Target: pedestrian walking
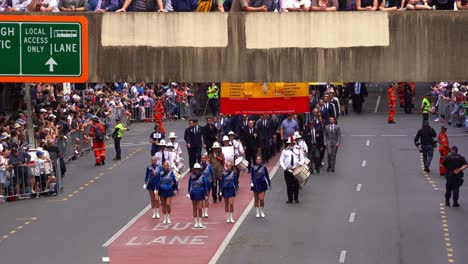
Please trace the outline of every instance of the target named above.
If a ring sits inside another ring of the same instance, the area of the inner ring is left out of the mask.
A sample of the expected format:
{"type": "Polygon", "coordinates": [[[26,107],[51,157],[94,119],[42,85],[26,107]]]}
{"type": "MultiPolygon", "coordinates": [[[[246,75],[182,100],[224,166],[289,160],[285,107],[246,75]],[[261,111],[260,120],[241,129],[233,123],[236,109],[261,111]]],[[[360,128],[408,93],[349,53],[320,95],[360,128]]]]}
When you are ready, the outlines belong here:
{"type": "Polygon", "coordinates": [[[203,129],[198,124],[198,120],[193,118],[192,123],[193,121],[193,125],[188,131],[188,133],[186,138],[189,157],[189,163],[190,169],[192,169],[194,164],[200,162],[202,148],[203,146],[203,129]]]}
{"type": "Polygon", "coordinates": [[[154,127],[154,131],[150,134],[149,142],[151,143],[151,156],[153,156],[158,152],[160,148],[160,144],[159,144],[161,140],[165,139],[165,133],[161,131],[161,127],[160,126],[156,124],[154,127]]]}
{"type": "Polygon", "coordinates": [[[353,91],[351,96],[352,100],[353,111],[359,113],[361,113],[365,99],[368,95],[367,89],[366,87],[366,83],[357,82],[355,83],[349,83],[350,87],[353,91]]]}
{"type": "Polygon", "coordinates": [[[254,205],[256,209],[256,218],[262,217],[263,218],[265,217],[264,208],[265,203],[264,198],[265,200],[265,194],[268,189],[271,189],[271,183],[267,168],[263,165],[263,161],[261,156],[257,156],[256,160],[256,164],[252,167],[250,171],[251,185],[251,189],[254,194],[254,205]]]}
{"type": "Polygon", "coordinates": [[[225,200],[225,210],[227,219],[226,222],[229,223],[233,223],[235,222],[233,218],[234,205],[235,197],[237,193],[239,188],[238,181],[238,177],[236,172],[233,168],[233,164],[230,162],[226,162],[226,171],[222,173],[222,178],[220,184],[220,194],[225,200]]]}
{"type": "Polygon", "coordinates": [[[321,132],[315,128],[315,123],[311,120],[309,123],[309,128],[306,129],[304,135],[304,139],[308,147],[308,157],[310,161],[309,166],[309,170],[312,174],[315,168],[316,172],[320,174],[320,166],[321,168],[320,159],[320,149],[324,147],[323,144],[323,136],[321,132]]]}
{"type": "Polygon", "coordinates": [[[208,104],[210,107],[210,111],[211,109],[212,116],[214,116],[218,115],[218,97],[219,97],[218,93],[219,89],[217,85],[214,83],[212,83],[207,89],[208,104]]]}
{"type": "Polygon", "coordinates": [[[145,182],[142,188],[148,190],[149,195],[151,204],[151,206],[153,213],[152,218],[154,219],[155,218],[159,219],[160,217],[159,211],[159,207],[160,201],[159,203],[158,189],[157,191],[156,187],[158,184],[158,177],[157,177],[160,170],[160,166],[157,165],[157,160],[155,156],[151,157],[151,165],[147,166],[145,176],[145,182]]]}
{"type": "Polygon", "coordinates": [[[204,177],[201,171],[201,165],[198,163],[194,163],[193,171],[189,178],[188,185],[188,192],[187,197],[191,199],[192,203],[193,215],[195,223],[194,226],[196,228],[203,228],[202,219],[204,213],[203,210],[203,204],[208,194],[207,183],[208,179],[204,177]]]}
{"type": "Polygon", "coordinates": [[[206,179],[205,182],[207,185],[207,194],[203,203],[202,216],[203,217],[208,219],[209,199],[210,193],[212,189],[216,189],[217,182],[214,174],[212,166],[208,163],[208,157],[205,153],[201,158],[201,171],[203,175],[206,179]]]}
{"type": "Polygon", "coordinates": [[[287,193],[288,199],[285,203],[292,203],[293,199],[294,199],[296,203],[299,203],[299,183],[297,179],[293,175],[293,171],[299,166],[303,165],[304,160],[302,152],[295,148],[295,141],[291,135],[286,142],[287,148],[283,149],[280,159],[280,164],[284,171],[284,175],[285,181],[287,188],[287,193]]]}
{"type": "Polygon", "coordinates": [[[112,136],[114,140],[114,145],[116,153],[116,157],[112,160],[121,160],[121,145],[120,147],[122,137],[123,137],[124,130],[126,130],[121,121],[118,117],[115,121],[116,121],[116,125],[113,132],[112,136]]]}
{"type": "Polygon", "coordinates": [[[421,129],[419,129],[414,139],[414,142],[417,147],[420,147],[420,151],[421,151],[423,155],[424,171],[426,172],[430,172],[430,166],[433,156],[434,147],[435,142],[434,139],[438,136],[433,128],[429,126],[429,121],[425,120],[421,129]]]}
{"type": "Polygon", "coordinates": [[[450,199],[453,193],[453,207],[460,207],[458,202],[459,198],[459,187],[463,184],[464,180],[463,179],[464,175],[463,170],[468,169],[468,164],[465,158],[458,153],[458,147],[452,146],[450,155],[445,158],[443,164],[447,169],[446,183],[445,204],[446,206],[450,206],[450,199]]]}
{"type": "Polygon", "coordinates": [[[388,91],[388,123],[391,124],[395,124],[394,118],[397,102],[397,97],[395,91],[395,87],[394,89],[395,84],[392,83],[389,88],[388,91]]]}
{"type": "Polygon", "coordinates": [[[422,101],[421,106],[421,111],[423,118],[423,122],[429,120],[429,115],[431,107],[430,97],[431,99],[431,93],[427,93],[429,94],[426,94],[422,101]]]}
{"type": "Polygon", "coordinates": [[[105,147],[106,149],[104,138],[105,140],[105,129],[104,125],[99,122],[99,118],[97,117],[93,117],[93,123],[90,129],[89,136],[93,139],[93,144],[92,142],[95,159],[95,164],[96,166],[105,165],[105,158],[106,160],[105,151],[105,147]]]}
{"type": "Polygon", "coordinates": [[[450,150],[448,138],[446,133],[447,129],[445,126],[441,126],[441,131],[438,136],[439,146],[440,159],[439,160],[439,170],[440,176],[446,176],[446,174],[447,170],[446,169],[444,165],[443,167],[443,162],[445,158],[448,154],[450,150]]]}
{"type": "Polygon", "coordinates": [[[162,168],[159,172],[157,176],[158,177],[157,182],[156,189],[160,197],[163,211],[163,218],[164,216],[163,224],[170,224],[171,222],[170,218],[172,197],[177,194],[178,188],[178,183],[175,176],[174,172],[171,171],[168,162],[164,162],[162,168]]]}
{"type": "Polygon", "coordinates": [[[330,124],[325,127],[324,131],[325,143],[327,150],[328,162],[328,166],[327,171],[331,172],[335,172],[336,155],[341,142],[341,135],[340,128],[339,126],[335,124],[335,118],[331,117],[330,116],[329,122],[330,124]]]}

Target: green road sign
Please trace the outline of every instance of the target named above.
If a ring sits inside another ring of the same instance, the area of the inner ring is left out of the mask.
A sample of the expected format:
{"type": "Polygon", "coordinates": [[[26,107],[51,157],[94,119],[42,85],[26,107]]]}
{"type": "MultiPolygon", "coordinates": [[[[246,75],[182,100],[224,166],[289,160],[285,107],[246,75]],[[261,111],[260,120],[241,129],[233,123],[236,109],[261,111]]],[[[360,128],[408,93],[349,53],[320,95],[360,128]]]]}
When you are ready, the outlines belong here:
{"type": "Polygon", "coordinates": [[[31,20],[37,20],[37,16],[7,16],[7,18],[0,16],[0,81],[76,81],[81,80],[86,81],[87,77],[87,36],[83,36],[84,31],[87,35],[87,24],[85,17],[66,17],[56,16],[44,17],[39,21],[28,21],[31,20]],[[83,21],[84,19],[86,30],[83,31],[83,21]],[[21,21],[11,21],[13,18],[21,21]]]}

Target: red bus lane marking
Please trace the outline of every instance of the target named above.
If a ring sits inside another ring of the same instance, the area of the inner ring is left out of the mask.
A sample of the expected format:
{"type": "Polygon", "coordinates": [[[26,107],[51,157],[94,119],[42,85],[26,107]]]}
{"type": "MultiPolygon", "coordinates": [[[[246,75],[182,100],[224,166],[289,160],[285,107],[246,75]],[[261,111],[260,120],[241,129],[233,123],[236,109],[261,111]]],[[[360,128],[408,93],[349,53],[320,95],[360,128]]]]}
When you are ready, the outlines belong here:
{"type": "MultiPolygon", "coordinates": [[[[194,222],[191,201],[185,197],[187,192],[188,177],[184,177],[179,184],[179,192],[173,201],[171,218],[172,224],[162,224],[162,219],[151,219],[152,212],[148,209],[144,214],[135,221],[113,241],[108,246],[108,255],[112,264],[145,263],[155,263],[155,261],[163,261],[168,264],[175,263],[186,263],[189,258],[191,264],[205,264],[209,262],[233,227],[233,223],[226,223],[226,218],[224,210],[224,200],[215,204],[210,203],[209,218],[203,218],[204,229],[193,229],[194,222]]],[[[250,189],[250,175],[246,172],[240,175],[239,179],[240,191],[235,200],[234,219],[237,221],[252,199],[252,193],[250,189]]],[[[278,161],[280,155],[276,155],[267,165],[269,172],[278,161]]]]}

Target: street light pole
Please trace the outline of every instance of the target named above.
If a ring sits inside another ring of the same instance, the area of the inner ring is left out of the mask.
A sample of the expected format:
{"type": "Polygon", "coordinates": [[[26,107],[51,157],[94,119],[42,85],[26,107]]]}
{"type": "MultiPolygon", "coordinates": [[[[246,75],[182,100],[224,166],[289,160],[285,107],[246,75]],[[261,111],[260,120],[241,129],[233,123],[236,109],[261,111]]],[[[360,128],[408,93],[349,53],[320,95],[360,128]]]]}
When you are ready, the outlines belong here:
{"type": "Polygon", "coordinates": [[[25,98],[26,108],[28,120],[27,128],[28,134],[28,148],[31,149],[36,147],[36,144],[34,136],[33,117],[32,107],[31,92],[31,84],[29,83],[25,83],[25,98]]]}

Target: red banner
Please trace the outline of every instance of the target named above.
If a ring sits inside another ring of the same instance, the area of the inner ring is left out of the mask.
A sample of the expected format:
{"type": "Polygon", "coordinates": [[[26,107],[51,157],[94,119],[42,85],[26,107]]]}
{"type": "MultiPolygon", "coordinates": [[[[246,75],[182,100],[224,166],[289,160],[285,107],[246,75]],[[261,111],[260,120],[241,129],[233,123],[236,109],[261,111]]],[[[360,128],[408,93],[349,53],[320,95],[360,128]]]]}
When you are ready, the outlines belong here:
{"type": "Polygon", "coordinates": [[[309,100],[308,83],[221,83],[221,93],[220,112],[224,114],[276,114],[299,113],[309,112],[309,100]]]}

